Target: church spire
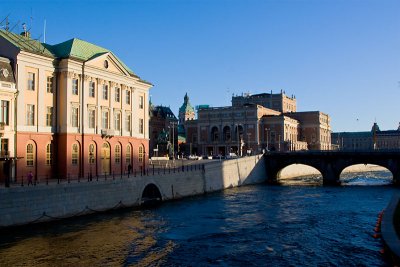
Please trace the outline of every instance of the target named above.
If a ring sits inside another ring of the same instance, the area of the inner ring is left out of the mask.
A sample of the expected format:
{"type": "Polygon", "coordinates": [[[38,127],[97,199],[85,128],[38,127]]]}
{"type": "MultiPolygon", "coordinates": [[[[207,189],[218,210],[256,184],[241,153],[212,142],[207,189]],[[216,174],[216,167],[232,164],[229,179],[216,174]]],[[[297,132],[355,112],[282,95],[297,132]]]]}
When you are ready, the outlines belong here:
{"type": "Polygon", "coordinates": [[[186,104],[187,105],[189,101],[189,98],[186,91],[184,98],[184,104],[186,104]]]}

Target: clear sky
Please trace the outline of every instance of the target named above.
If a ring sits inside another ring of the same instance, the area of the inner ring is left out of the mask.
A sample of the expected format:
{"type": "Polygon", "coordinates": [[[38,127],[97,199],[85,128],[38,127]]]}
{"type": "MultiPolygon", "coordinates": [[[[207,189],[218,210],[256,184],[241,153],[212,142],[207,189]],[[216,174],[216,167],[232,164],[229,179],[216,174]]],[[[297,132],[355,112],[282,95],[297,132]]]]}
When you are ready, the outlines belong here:
{"type": "Polygon", "coordinates": [[[32,37],[43,39],[43,26],[46,19],[46,43],[54,44],[76,37],[111,50],[142,78],[155,84],[150,92],[153,104],[170,106],[176,116],[186,91],[192,105],[207,104],[214,106],[230,106],[231,95],[245,92],[256,93],[285,90],[287,94],[297,96],[298,111],[319,110],[330,114],[332,131],[355,131],[370,130],[375,119],[381,129],[396,129],[400,120],[400,1],[396,0],[283,0],[279,1],[233,0],[207,0],[91,1],[36,1],[2,0],[0,6],[0,21],[10,13],[11,26],[20,21],[13,31],[22,30],[22,21],[32,26],[32,37]]]}

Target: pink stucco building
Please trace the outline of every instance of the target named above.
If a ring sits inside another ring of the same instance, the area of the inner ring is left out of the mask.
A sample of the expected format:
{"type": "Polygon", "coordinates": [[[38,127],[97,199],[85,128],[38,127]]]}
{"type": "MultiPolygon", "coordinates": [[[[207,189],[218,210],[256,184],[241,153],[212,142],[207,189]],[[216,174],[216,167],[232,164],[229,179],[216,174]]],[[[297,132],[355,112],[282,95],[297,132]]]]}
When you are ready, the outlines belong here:
{"type": "Polygon", "coordinates": [[[31,171],[38,178],[75,176],[99,175],[126,172],[129,165],[138,171],[146,167],[148,156],[149,138],[148,127],[148,102],[150,83],[141,79],[112,52],[104,48],[79,39],[73,39],[54,45],[44,44],[30,38],[28,33],[17,34],[0,29],[0,56],[8,60],[14,79],[15,92],[13,98],[8,97],[7,124],[4,136],[8,136],[7,154],[13,159],[8,174],[12,180],[17,181],[31,171]]]}

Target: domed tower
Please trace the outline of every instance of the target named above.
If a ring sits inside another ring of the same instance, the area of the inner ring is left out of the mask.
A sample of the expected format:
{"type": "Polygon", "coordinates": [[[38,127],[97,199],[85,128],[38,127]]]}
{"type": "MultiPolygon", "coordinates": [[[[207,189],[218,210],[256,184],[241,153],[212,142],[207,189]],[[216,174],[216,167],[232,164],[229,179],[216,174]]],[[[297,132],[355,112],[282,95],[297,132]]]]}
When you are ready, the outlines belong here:
{"type": "Polygon", "coordinates": [[[187,92],[184,97],[184,102],[180,108],[179,107],[179,112],[178,119],[179,117],[178,134],[178,143],[182,144],[186,143],[186,129],[185,122],[189,120],[194,120],[195,118],[195,112],[194,108],[190,105],[188,94],[187,96],[187,92]]]}
{"type": "Polygon", "coordinates": [[[195,119],[195,111],[193,107],[191,105],[189,101],[189,96],[188,98],[187,92],[184,97],[184,102],[180,108],[179,111],[179,124],[184,125],[185,121],[187,120],[191,120],[195,119]]]}

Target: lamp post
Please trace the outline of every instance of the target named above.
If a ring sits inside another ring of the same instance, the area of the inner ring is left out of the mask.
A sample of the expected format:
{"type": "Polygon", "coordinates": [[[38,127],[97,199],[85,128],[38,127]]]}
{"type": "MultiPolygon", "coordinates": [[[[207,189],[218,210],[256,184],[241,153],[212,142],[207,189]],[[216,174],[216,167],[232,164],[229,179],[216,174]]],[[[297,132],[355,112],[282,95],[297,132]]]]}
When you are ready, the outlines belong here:
{"type": "Polygon", "coordinates": [[[246,133],[247,137],[247,149],[246,154],[249,156],[251,153],[251,147],[250,143],[251,135],[253,134],[249,133],[246,133]]]}
{"type": "Polygon", "coordinates": [[[281,136],[279,133],[278,140],[278,150],[280,153],[281,149],[281,136]]]}
{"type": "Polygon", "coordinates": [[[266,151],[269,151],[269,138],[268,133],[270,129],[269,128],[265,128],[266,138],[266,151]]]}
{"type": "Polygon", "coordinates": [[[89,156],[89,161],[90,169],[89,180],[92,181],[92,171],[93,157],[93,153],[94,152],[90,151],[89,156]]]}
{"type": "Polygon", "coordinates": [[[175,138],[174,129],[176,124],[177,126],[177,122],[170,122],[170,126],[168,126],[170,129],[172,124],[172,152],[173,162],[175,159],[175,149],[174,151],[175,145],[175,138]]]}
{"type": "Polygon", "coordinates": [[[3,166],[5,170],[4,173],[5,171],[5,187],[10,187],[10,162],[9,158],[8,151],[5,151],[5,161],[3,166]]]}
{"type": "Polygon", "coordinates": [[[238,147],[237,154],[238,152],[238,157],[240,157],[240,141],[239,126],[241,124],[237,124],[236,126],[237,132],[237,137],[238,147]]]}

